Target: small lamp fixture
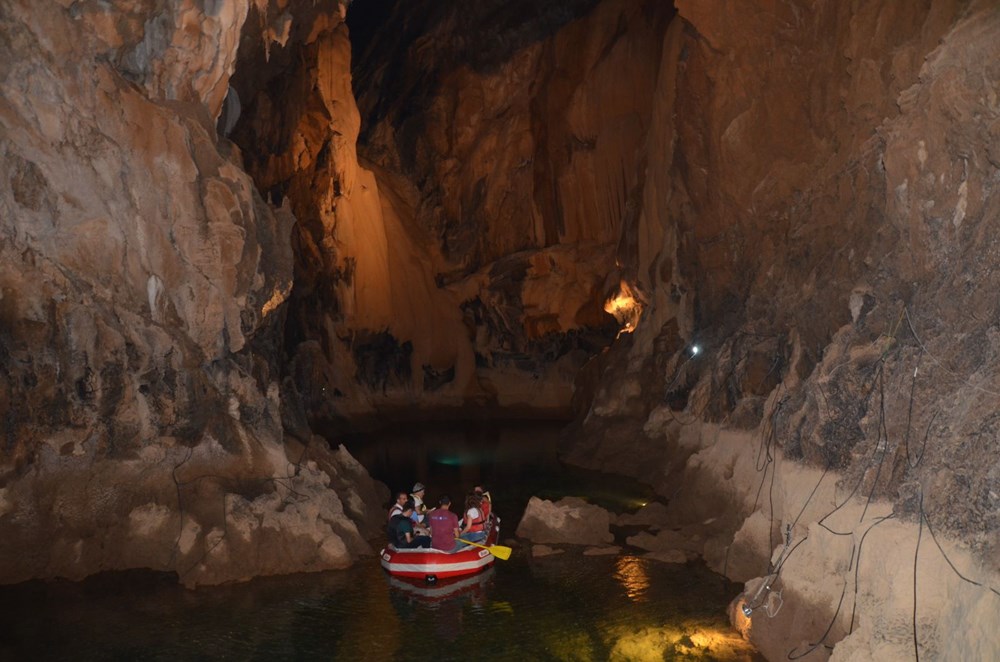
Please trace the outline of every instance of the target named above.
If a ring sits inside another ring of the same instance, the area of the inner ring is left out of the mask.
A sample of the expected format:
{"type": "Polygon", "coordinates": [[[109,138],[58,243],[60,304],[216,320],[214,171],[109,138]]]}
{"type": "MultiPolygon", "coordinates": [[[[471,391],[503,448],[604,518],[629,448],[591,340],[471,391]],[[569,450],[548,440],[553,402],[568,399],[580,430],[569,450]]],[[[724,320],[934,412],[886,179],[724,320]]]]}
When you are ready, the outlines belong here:
{"type": "Polygon", "coordinates": [[[699,354],[700,350],[701,349],[699,345],[695,344],[696,345],[692,345],[691,350],[692,357],[696,356],[699,354]]]}

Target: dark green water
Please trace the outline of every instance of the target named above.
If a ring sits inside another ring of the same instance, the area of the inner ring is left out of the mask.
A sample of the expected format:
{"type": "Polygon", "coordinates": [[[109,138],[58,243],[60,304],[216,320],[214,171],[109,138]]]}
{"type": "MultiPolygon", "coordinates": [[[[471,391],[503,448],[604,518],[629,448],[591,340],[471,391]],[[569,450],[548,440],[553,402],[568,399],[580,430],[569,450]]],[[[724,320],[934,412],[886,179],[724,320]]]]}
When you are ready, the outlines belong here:
{"type": "MultiPolygon", "coordinates": [[[[0,660],[495,660],[761,660],[728,626],[724,607],[740,589],[698,564],[679,566],[644,560],[637,549],[610,556],[585,556],[579,546],[553,556],[532,559],[526,547],[517,546],[511,559],[478,576],[433,587],[391,579],[372,557],[345,571],[260,579],[245,584],[184,590],[167,577],[144,572],[118,573],[81,582],[34,582],[0,589],[0,660]]],[[[555,459],[556,425],[463,423],[403,427],[383,433],[363,447],[348,444],[374,475],[399,488],[419,479],[427,484],[430,501],[447,490],[454,500],[475,483],[486,482],[493,492],[506,537],[511,536],[530,494],[552,498],[577,494],[616,511],[635,509],[650,496],[645,487],[625,480],[562,468],[555,459]]]]}

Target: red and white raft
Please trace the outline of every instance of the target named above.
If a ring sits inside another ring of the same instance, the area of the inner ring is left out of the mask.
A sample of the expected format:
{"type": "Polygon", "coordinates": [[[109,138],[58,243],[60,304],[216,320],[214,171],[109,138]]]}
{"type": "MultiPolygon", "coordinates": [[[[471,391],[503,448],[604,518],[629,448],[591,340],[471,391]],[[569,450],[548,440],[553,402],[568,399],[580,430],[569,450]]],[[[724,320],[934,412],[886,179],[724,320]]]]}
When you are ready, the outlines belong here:
{"type": "MultiPolygon", "coordinates": [[[[399,549],[390,544],[380,551],[381,564],[391,575],[421,579],[431,582],[441,579],[473,574],[493,565],[495,559],[489,550],[480,547],[466,546],[456,552],[444,552],[433,548],[399,549]]],[[[491,515],[487,526],[488,536],[481,544],[487,546],[496,543],[499,535],[499,526],[497,520],[491,515]]]]}

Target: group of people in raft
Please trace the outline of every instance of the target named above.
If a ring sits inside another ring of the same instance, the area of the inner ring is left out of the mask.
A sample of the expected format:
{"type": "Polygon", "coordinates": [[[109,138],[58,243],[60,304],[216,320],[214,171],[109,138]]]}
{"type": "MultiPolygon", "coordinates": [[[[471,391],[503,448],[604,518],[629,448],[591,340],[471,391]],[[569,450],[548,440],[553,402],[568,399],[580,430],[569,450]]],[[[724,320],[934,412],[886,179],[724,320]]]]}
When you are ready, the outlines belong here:
{"type": "Polygon", "coordinates": [[[432,548],[447,552],[457,551],[467,547],[464,541],[478,543],[486,538],[489,519],[492,511],[492,500],[489,492],[480,484],[465,498],[464,513],[461,518],[451,511],[451,499],[443,495],[438,501],[438,507],[429,510],[424,502],[425,486],[418,481],[410,493],[403,491],[397,493],[396,500],[388,512],[387,534],[390,543],[398,549],[423,548],[432,548]]]}

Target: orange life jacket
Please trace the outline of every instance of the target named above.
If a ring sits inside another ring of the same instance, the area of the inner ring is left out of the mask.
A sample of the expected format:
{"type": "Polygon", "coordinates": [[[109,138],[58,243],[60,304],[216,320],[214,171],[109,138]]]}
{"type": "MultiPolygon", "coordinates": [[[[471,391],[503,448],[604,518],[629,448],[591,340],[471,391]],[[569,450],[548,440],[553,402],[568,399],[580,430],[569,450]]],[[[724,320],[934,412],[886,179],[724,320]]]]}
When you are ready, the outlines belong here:
{"type": "MultiPolygon", "coordinates": [[[[478,508],[476,509],[480,514],[480,518],[472,520],[470,525],[466,532],[480,532],[484,530],[484,524],[486,520],[482,513],[482,509],[478,508]]],[[[466,515],[468,515],[468,511],[466,511],[466,515]]]]}

